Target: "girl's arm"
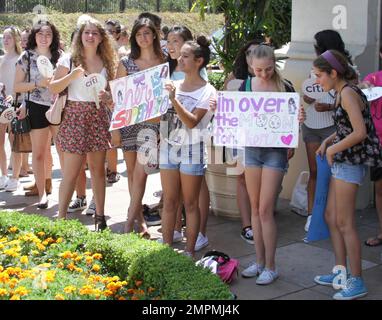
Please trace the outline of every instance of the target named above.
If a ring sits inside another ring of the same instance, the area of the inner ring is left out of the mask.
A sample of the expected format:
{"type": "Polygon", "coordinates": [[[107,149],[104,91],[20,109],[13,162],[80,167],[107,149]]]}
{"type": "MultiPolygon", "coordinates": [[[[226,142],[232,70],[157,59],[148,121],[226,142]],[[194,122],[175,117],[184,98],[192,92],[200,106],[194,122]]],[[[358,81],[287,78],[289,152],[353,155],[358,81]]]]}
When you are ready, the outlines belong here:
{"type": "Polygon", "coordinates": [[[14,89],[15,93],[22,93],[30,91],[32,91],[37,88],[39,84],[35,81],[31,80],[30,82],[25,82],[26,77],[26,73],[25,73],[20,65],[16,65],[16,71],[14,85],[14,89]]]}
{"type": "Polygon", "coordinates": [[[61,92],[67,87],[68,87],[71,82],[83,76],[85,72],[81,65],[77,66],[77,67],[72,69],[70,73],[69,72],[69,68],[65,67],[66,66],[59,65],[56,70],[54,76],[53,80],[50,82],[49,89],[51,93],[56,94],[61,92]]]}
{"type": "Polygon", "coordinates": [[[345,150],[363,141],[367,136],[366,126],[365,125],[361,110],[362,110],[363,106],[362,102],[359,96],[353,89],[349,88],[345,88],[341,94],[342,105],[348,114],[353,130],[346,138],[335,144],[331,146],[327,149],[327,154],[328,158],[334,156],[335,154],[345,150]]]}
{"type": "Polygon", "coordinates": [[[165,85],[165,89],[169,91],[169,97],[172,104],[179,117],[180,120],[190,129],[194,128],[197,125],[207,112],[209,110],[199,108],[195,108],[193,112],[190,112],[183,107],[181,103],[177,100],[175,96],[176,88],[174,84],[172,83],[168,83],[165,85]]]}

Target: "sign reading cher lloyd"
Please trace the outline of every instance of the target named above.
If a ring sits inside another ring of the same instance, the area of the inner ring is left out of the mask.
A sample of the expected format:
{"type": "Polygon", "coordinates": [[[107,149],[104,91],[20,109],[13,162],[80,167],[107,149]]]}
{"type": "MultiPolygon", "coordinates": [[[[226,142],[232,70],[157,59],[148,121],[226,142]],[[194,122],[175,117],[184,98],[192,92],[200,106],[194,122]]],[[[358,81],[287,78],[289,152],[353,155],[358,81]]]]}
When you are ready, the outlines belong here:
{"type": "Polygon", "coordinates": [[[217,108],[213,122],[213,128],[214,144],[218,146],[243,146],[266,147],[296,148],[298,145],[299,129],[298,114],[300,103],[299,93],[269,92],[218,92],[217,108]]]}
{"type": "Polygon", "coordinates": [[[115,80],[110,82],[110,86],[114,104],[114,110],[111,122],[110,131],[133,125],[142,122],[158,117],[166,113],[169,106],[169,98],[168,91],[164,89],[164,85],[169,79],[169,64],[167,63],[115,80]]]}

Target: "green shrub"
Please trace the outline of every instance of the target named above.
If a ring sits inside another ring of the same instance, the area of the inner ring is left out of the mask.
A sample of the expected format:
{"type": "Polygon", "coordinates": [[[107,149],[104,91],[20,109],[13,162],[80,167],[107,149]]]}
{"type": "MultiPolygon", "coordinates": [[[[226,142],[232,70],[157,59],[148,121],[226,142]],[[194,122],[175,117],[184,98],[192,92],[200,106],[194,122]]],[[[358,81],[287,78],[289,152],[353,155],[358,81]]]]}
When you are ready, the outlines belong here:
{"type": "Polygon", "coordinates": [[[220,72],[209,72],[208,75],[208,79],[212,86],[214,86],[216,90],[221,91],[223,90],[224,80],[225,82],[225,74],[220,72]]]}
{"type": "MultiPolygon", "coordinates": [[[[43,258],[52,260],[64,251],[81,251],[96,252],[102,254],[102,268],[105,273],[114,275],[131,282],[142,281],[144,288],[155,288],[160,299],[188,299],[197,300],[220,299],[231,299],[231,294],[228,286],[208,270],[196,266],[192,260],[175,252],[172,248],[155,242],[144,240],[133,234],[125,235],[115,234],[109,231],[98,233],[91,232],[79,222],[74,220],[66,220],[52,221],[47,218],[35,215],[24,214],[16,212],[0,212],[0,237],[8,232],[9,227],[12,226],[24,231],[43,232],[48,236],[55,237],[63,237],[65,241],[48,249],[43,258]]],[[[70,277],[64,271],[58,275],[65,277],[70,277]]],[[[73,283],[73,279],[62,283],[73,283]]],[[[35,293],[37,299],[40,293],[35,293]]]]}

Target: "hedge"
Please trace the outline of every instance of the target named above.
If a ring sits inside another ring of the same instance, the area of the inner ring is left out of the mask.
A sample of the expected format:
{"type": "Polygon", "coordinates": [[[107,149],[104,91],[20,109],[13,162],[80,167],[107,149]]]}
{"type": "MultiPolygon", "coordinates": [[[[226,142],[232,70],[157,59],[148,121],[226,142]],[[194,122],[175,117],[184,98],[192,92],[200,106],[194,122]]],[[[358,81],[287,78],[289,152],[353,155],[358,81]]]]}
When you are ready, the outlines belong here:
{"type": "Polygon", "coordinates": [[[191,259],[176,252],[171,248],[153,241],[145,240],[134,234],[115,234],[109,230],[99,233],[90,231],[77,220],[60,220],[54,221],[41,216],[16,212],[0,211],[0,236],[6,234],[7,230],[12,226],[24,231],[43,232],[52,237],[61,237],[65,239],[65,250],[98,252],[103,255],[102,266],[104,272],[113,276],[117,276],[124,280],[131,281],[141,280],[148,287],[157,288],[161,299],[180,300],[218,300],[231,299],[232,295],[228,286],[208,270],[196,266],[191,259]]]}

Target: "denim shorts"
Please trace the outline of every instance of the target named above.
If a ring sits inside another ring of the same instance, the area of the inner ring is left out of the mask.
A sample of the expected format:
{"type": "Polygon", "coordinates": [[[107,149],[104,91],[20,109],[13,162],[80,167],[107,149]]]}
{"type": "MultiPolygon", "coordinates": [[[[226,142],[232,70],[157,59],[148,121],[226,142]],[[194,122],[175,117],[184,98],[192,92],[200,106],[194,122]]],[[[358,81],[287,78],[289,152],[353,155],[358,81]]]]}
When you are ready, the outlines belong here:
{"type": "Polygon", "coordinates": [[[355,165],[344,163],[334,162],[332,167],[331,170],[333,178],[344,181],[345,182],[360,185],[362,185],[363,181],[365,177],[367,168],[366,165],[355,165]]]}
{"type": "Polygon", "coordinates": [[[244,161],[245,167],[254,167],[274,169],[279,171],[286,172],[288,168],[288,164],[287,155],[288,149],[284,148],[272,148],[250,147],[245,147],[244,156],[244,161]]]}
{"type": "Polygon", "coordinates": [[[160,145],[160,159],[159,168],[165,170],[179,170],[182,174],[194,176],[204,176],[206,168],[205,149],[203,143],[191,145],[173,145],[163,141],[160,145]]]}

